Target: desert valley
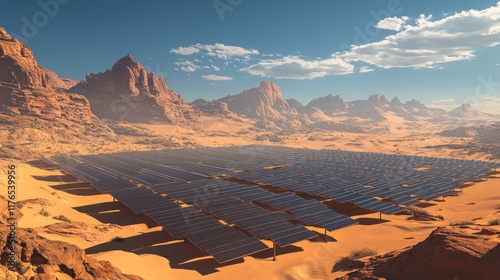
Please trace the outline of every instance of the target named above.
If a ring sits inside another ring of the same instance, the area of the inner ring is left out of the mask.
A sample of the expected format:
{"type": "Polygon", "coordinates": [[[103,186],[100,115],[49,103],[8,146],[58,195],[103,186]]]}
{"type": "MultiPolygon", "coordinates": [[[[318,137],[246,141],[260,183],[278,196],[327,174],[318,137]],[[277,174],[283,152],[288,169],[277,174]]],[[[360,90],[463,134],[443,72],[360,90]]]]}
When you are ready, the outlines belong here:
{"type": "Polygon", "coordinates": [[[37,54],[0,26],[0,152],[1,186],[0,279],[399,279],[498,279],[500,273],[500,114],[486,113],[469,104],[461,104],[450,111],[426,105],[416,96],[412,99],[386,98],[383,92],[372,92],[367,99],[352,100],[336,94],[313,97],[306,105],[288,96],[277,83],[264,79],[253,87],[208,100],[199,99],[189,102],[168,86],[169,80],[150,71],[130,55],[116,58],[116,62],[103,72],[92,73],[93,69],[80,81],[63,77],[39,64],[37,54]],[[228,232],[218,239],[199,229],[205,225],[214,232],[228,232]],[[164,204],[173,213],[190,213],[191,220],[163,212],[164,204]],[[276,235],[265,232],[276,226],[276,235]],[[15,184],[15,196],[7,192],[15,184]],[[254,225],[259,219],[272,221],[254,225]]]}

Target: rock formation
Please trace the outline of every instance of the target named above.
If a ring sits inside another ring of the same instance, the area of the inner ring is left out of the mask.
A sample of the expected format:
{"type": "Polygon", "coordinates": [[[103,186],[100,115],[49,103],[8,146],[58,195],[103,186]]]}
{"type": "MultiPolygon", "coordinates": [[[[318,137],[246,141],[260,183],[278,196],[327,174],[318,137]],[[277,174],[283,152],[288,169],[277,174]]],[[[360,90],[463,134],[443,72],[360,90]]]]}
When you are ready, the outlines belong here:
{"type": "Polygon", "coordinates": [[[57,90],[48,83],[45,70],[37,62],[32,52],[26,45],[11,37],[4,29],[0,27],[0,123],[0,134],[9,136],[0,148],[0,155],[8,157],[17,158],[32,154],[26,150],[26,145],[40,145],[44,143],[57,143],[61,141],[87,141],[89,136],[107,137],[114,133],[91,112],[88,100],[78,94],[68,94],[57,90]]]}
{"type": "Polygon", "coordinates": [[[134,122],[152,122],[185,123],[195,117],[198,113],[190,105],[184,102],[180,95],[174,92],[168,88],[163,77],[156,77],[154,73],[149,72],[140,64],[134,61],[131,55],[127,55],[116,62],[112,68],[102,73],[95,74],[90,72],[85,79],[67,91],[81,94],[88,98],[90,102],[92,112],[100,118],[106,118],[116,120],[122,120],[134,122]]]}
{"type": "Polygon", "coordinates": [[[309,102],[305,107],[305,111],[309,113],[315,108],[322,110],[325,114],[330,115],[341,113],[345,113],[350,106],[338,95],[332,96],[334,95],[330,94],[329,95],[322,97],[317,98],[309,102]]]}
{"type": "Polygon", "coordinates": [[[443,227],[435,230],[423,241],[409,249],[394,252],[375,258],[363,268],[338,279],[346,280],[351,279],[436,279],[500,279],[500,246],[494,235],[479,234],[483,230],[475,229],[463,229],[455,227],[443,227]]]}
{"type": "Polygon", "coordinates": [[[450,116],[460,118],[476,118],[487,119],[493,117],[492,115],[485,113],[473,108],[471,104],[463,104],[453,110],[449,113],[450,116]]]}
{"type": "Polygon", "coordinates": [[[74,86],[78,83],[78,81],[73,79],[67,78],[61,78],[54,72],[53,71],[46,68],[43,68],[44,74],[45,74],[45,78],[48,84],[58,90],[62,90],[63,91],[68,89],[74,86]]]}
{"type": "MultiPolygon", "coordinates": [[[[9,254],[11,251],[11,243],[8,243],[8,235],[10,230],[7,224],[7,218],[4,214],[0,219],[0,279],[20,279],[24,280],[33,279],[58,279],[57,276],[65,275],[67,279],[111,279],[138,280],[143,278],[125,274],[106,261],[100,261],[86,256],[85,251],[76,246],[65,242],[49,240],[39,235],[32,229],[16,228],[15,259],[17,263],[17,268],[15,272],[8,271],[9,263],[9,254]]],[[[7,200],[2,196],[0,196],[0,211],[7,214],[7,200]]],[[[17,208],[16,218],[19,220],[22,216],[17,208]]]]}
{"type": "Polygon", "coordinates": [[[257,127],[261,128],[274,130],[277,129],[291,129],[300,127],[301,123],[297,118],[299,115],[295,109],[289,105],[282,95],[281,90],[276,84],[268,81],[262,81],[258,87],[246,90],[239,94],[231,96],[227,96],[217,101],[227,103],[229,110],[246,117],[258,120],[257,127]]]}

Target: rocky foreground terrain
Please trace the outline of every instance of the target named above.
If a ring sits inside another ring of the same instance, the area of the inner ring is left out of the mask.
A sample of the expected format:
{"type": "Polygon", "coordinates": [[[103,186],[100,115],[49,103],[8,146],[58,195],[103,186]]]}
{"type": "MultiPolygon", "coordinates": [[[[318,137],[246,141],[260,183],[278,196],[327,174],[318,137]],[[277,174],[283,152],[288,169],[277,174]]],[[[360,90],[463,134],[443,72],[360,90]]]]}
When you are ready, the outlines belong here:
{"type": "MultiPolygon", "coordinates": [[[[0,213],[2,213],[0,220],[0,279],[34,280],[57,279],[108,279],[139,280],[143,278],[125,274],[106,261],[99,261],[91,257],[87,257],[84,251],[76,246],[65,242],[49,240],[39,235],[33,229],[17,228],[15,238],[15,259],[21,261],[17,263],[17,267],[14,272],[9,270],[9,257],[12,251],[12,244],[8,242],[8,237],[10,233],[8,217],[7,200],[2,196],[0,196],[0,213]]],[[[16,217],[19,221],[22,217],[22,213],[16,208],[16,217]]]]}
{"type": "Polygon", "coordinates": [[[340,280],[348,280],[403,279],[486,279],[500,279],[500,232],[487,227],[472,226],[463,228],[457,227],[442,227],[435,230],[423,241],[410,248],[389,253],[372,259],[362,269],[336,279],[340,280]]]}

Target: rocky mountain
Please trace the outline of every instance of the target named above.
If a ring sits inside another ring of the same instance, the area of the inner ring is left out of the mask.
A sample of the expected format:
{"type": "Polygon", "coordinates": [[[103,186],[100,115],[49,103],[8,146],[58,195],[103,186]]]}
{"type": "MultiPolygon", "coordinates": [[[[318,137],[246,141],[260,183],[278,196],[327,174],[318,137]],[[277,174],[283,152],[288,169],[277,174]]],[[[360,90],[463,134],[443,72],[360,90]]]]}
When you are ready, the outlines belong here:
{"type": "Polygon", "coordinates": [[[90,72],[85,79],[67,91],[81,94],[87,98],[90,102],[92,112],[100,118],[137,122],[152,122],[185,123],[195,117],[198,113],[191,105],[183,101],[180,95],[169,89],[163,77],[158,77],[153,73],[149,72],[140,64],[134,61],[131,55],[127,55],[116,62],[112,68],[102,73],[95,74],[90,72]]]}
{"type": "Polygon", "coordinates": [[[191,103],[195,109],[199,110],[202,113],[209,116],[216,116],[229,117],[235,119],[239,118],[238,117],[234,112],[230,111],[227,103],[218,101],[208,101],[201,99],[197,99],[191,103]]]}
{"type": "Polygon", "coordinates": [[[334,95],[330,94],[326,96],[314,99],[307,104],[304,108],[304,112],[309,114],[314,111],[315,108],[323,111],[327,115],[332,115],[340,113],[344,113],[348,110],[349,106],[339,95],[334,95]]]}
{"type": "Polygon", "coordinates": [[[42,147],[43,143],[52,143],[78,141],[91,141],[89,137],[95,136],[104,137],[113,135],[111,130],[91,112],[88,100],[78,94],[67,94],[56,89],[48,82],[45,70],[39,65],[29,47],[9,35],[4,29],[0,27],[0,123],[0,135],[3,140],[0,148],[2,156],[18,158],[23,156],[23,153],[33,153],[27,150],[30,145],[42,147]]]}
{"type": "Polygon", "coordinates": [[[46,68],[43,68],[43,69],[47,83],[53,87],[59,90],[66,90],[74,86],[78,83],[78,81],[73,79],[67,78],[61,78],[54,72],[46,68]]]}
{"type": "Polygon", "coordinates": [[[283,97],[280,88],[274,83],[267,81],[262,81],[259,87],[246,90],[239,94],[222,98],[217,101],[227,103],[230,110],[238,114],[240,114],[250,118],[261,119],[280,118],[284,116],[296,115],[297,111],[291,106],[287,102],[283,97]]]}
{"type": "Polygon", "coordinates": [[[350,102],[349,109],[346,116],[352,117],[356,117],[365,119],[369,119],[373,121],[382,121],[386,119],[384,115],[384,111],[390,107],[389,101],[382,95],[374,94],[376,95],[370,95],[367,100],[358,100],[350,102]]]}
{"type": "Polygon", "coordinates": [[[451,137],[474,137],[476,141],[487,144],[500,144],[500,121],[491,125],[466,126],[464,126],[449,130],[445,130],[437,134],[442,136],[451,137]]]}
{"type": "Polygon", "coordinates": [[[484,119],[488,119],[493,117],[492,115],[485,113],[473,108],[471,104],[463,104],[461,105],[450,112],[449,113],[450,116],[459,118],[484,119]]]}
{"type": "Polygon", "coordinates": [[[19,89],[40,89],[49,87],[46,80],[43,68],[39,66],[28,46],[20,42],[16,39],[12,37],[6,32],[4,28],[0,28],[0,63],[1,67],[0,76],[0,85],[2,86],[19,89]]]}
{"type": "Polygon", "coordinates": [[[281,90],[276,84],[268,81],[262,81],[259,87],[246,90],[239,94],[227,96],[216,101],[226,103],[231,111],[246,117],[258,120],[257,127],[265,129],[293,129],[301,126],[300,120],[300,116],[296,110],[283,98],[281,90]]]}
{"type": "Polygon", "coordinates": [[[286,102],[293,108],[298,112],[302,112],[304,105],[302,103],[295,99],[286,99],[286,102]]]}

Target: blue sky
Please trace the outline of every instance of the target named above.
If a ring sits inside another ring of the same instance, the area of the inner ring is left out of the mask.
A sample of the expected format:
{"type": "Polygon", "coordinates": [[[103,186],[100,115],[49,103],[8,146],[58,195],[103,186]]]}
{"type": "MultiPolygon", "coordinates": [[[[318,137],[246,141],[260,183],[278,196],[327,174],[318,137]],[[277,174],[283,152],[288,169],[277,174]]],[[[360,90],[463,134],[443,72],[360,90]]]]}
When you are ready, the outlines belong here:
{"type": "Polygon", "coordinates": [[[472,103],[482,110],[494,113],[500,113],[500,2],[496,1],[367,0],[319,1],[208,0],[144,1],[48,0],[30,1],[4,0],[0,5],[0,26],[29,45],[33,50],[40,64],[56,72],[61,76],[82,80],[87,72],[101,72],[111,67],[118,58],[130,54],[150,71],[165,77],[168,85],[190,102],[197,98],[215,99],[257,86],[261,80],[271,80],[281,87],[285,98],[294,98],[304,103],[329,93],[338,94],[346,100],[363,99],[374,93],[383,94],[390,98],[397,96],[402,100],[419,99],[427,105],[449,109],[462,103],[472,103]]]}

